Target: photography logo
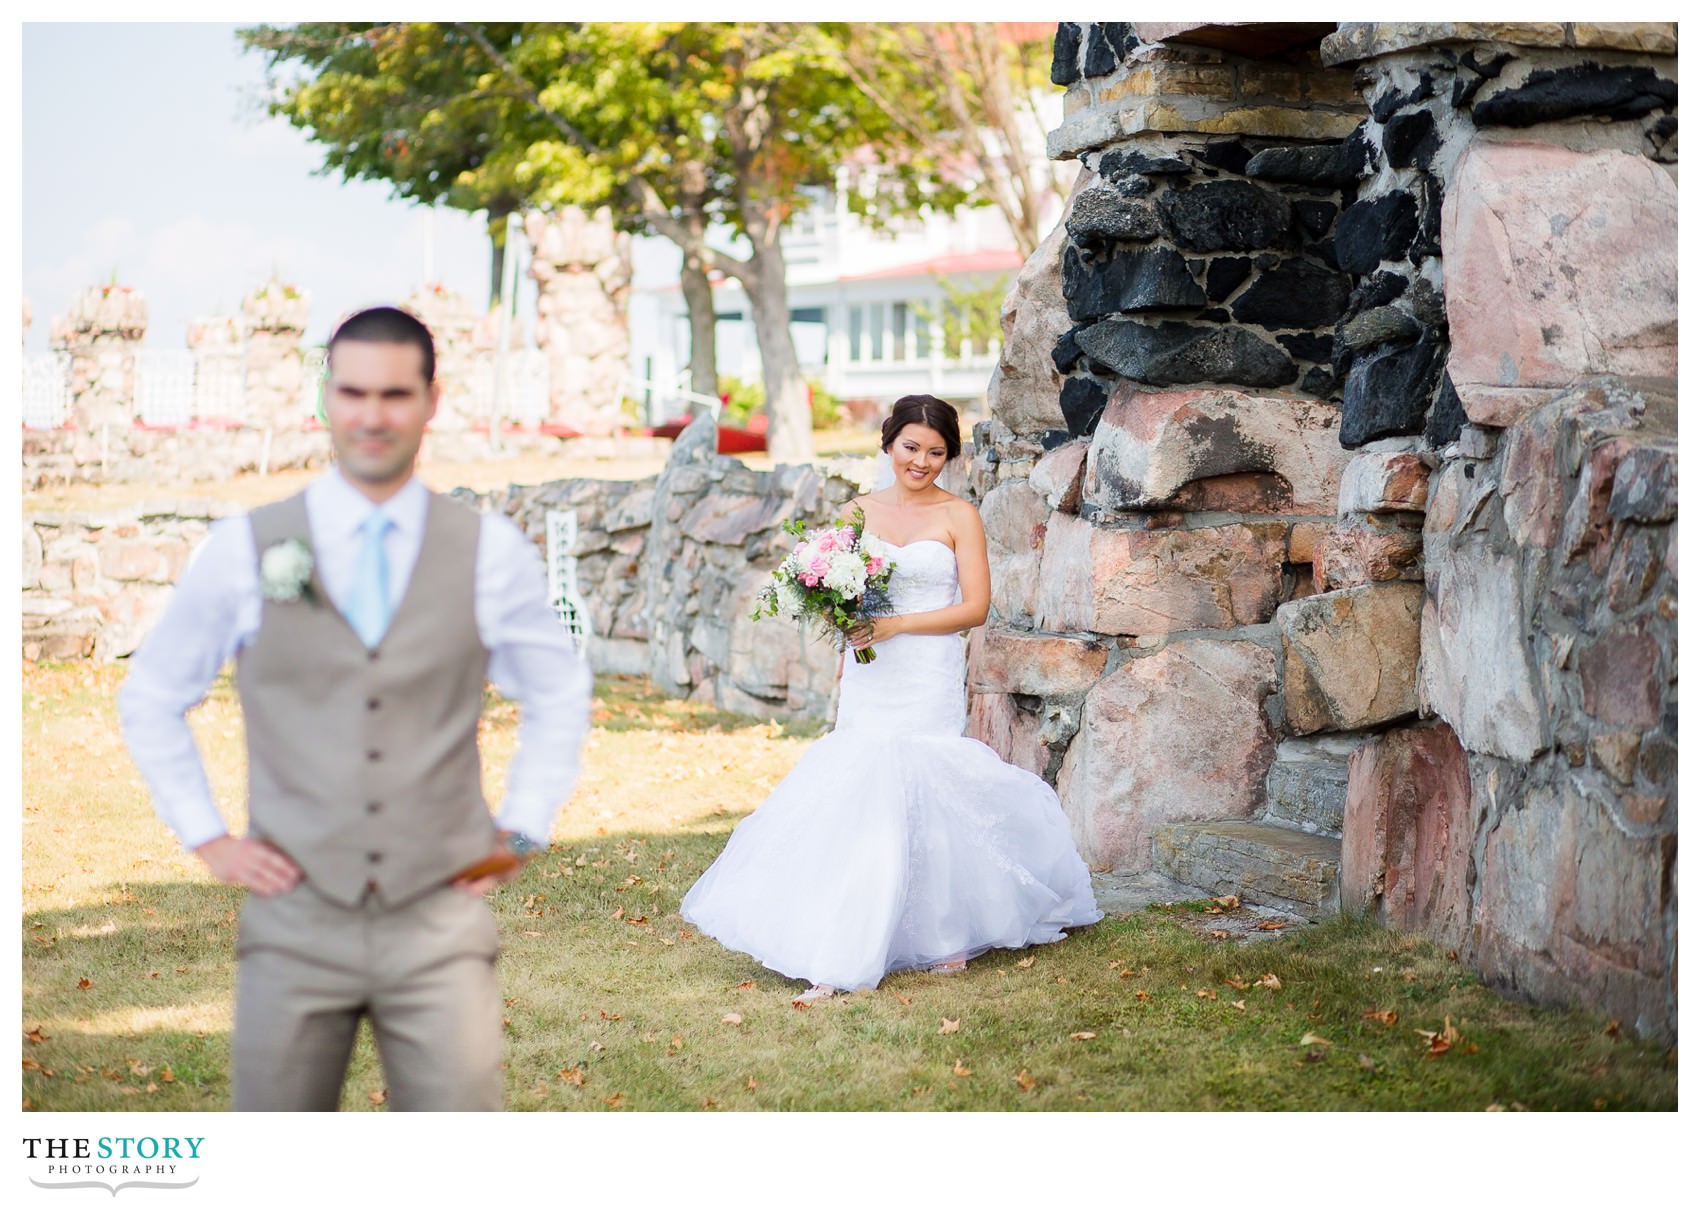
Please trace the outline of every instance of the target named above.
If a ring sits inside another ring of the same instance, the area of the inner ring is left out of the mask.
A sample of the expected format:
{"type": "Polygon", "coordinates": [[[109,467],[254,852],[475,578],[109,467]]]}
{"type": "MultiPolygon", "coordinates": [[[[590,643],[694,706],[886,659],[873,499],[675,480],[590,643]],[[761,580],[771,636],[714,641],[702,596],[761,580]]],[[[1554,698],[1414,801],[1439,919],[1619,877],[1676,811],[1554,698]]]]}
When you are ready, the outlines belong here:
{"type": "Polygon", "coordinates": [[[23,1155],[32,1173],[28,1177],[35,1187],[47,1189],[99,1188],[114,1195],[126,1188],[181,1189],[196,1185],[200,1176],[192,1174],[201,1160],[204,1137],[146,1136],[130,1137],[104,1136],[95,1138],[73,1137],[23,1137],[23,1155]]]}

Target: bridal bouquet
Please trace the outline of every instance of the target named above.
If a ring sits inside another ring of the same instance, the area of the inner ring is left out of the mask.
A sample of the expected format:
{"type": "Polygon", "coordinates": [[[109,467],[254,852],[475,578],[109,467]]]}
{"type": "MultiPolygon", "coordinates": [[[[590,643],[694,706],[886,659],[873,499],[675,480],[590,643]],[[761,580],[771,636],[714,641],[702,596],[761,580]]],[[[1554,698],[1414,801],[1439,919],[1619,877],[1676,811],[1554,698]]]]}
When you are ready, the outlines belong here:
{"type": "MultiPolygon", "coordinates": [[[[864,533],[865,519],[859,507],[849,522],[808,532],[800,520],[785,523],[785,529],[800,540],[772,576],[772,581],[759,592],[752,620],[772,615],[798,621],[815,620],[842,645],[845,634],[859,621],[890,610],[889,583],[895,566],[884,543],[864,533]]],[[[875,659],[873,648],[854,649],[855,661],[865,664],[875,659]]]]}

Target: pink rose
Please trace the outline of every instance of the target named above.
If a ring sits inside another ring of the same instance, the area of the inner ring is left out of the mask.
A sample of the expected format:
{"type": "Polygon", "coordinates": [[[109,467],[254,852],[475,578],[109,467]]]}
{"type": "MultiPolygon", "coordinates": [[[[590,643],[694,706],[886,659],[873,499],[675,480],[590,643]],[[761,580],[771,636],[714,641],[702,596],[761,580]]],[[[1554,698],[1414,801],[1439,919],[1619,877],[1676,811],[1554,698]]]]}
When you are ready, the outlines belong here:
{"type": "Polygon", "coordinates": [[[830,570],[829,560],[823,555],[817,554],[808,563],[808,570],[817,580],[824,579],[830,570]]]}
{"type": "Polygon", "coordinates": [[[799,574],[799,579],[804,585],[812,588],[818,583],[819,578],[811,572],[805,571],[799,574]]]}
{"type": "Polygon", "coordinates": [[[870,575],[878,574],[884,565],[883,559],[877,556],[869,558],[867,567],[870,575]]]}

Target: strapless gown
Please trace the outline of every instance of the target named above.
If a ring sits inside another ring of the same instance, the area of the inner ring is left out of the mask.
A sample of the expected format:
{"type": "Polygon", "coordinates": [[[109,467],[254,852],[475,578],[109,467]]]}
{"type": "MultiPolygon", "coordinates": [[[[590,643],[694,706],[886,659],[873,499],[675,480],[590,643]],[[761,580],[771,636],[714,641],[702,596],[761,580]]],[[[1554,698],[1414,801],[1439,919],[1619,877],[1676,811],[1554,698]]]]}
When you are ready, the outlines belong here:
{"type": "MultiPolygon", "coordinates": [[[[850,989],[873,987],[888,973],[982,952],[1061,940],[1066,930],[1102,918],[1056,794],[1041,778],[1004,762],[982,742],[965,737],[964,647],[960,636],[900,635],[877,645],[877,660],[864,665],[845,659],[836,727],[809,749],[764,802],[736,827],[722,853],[682,899],[681,914],[707,935],[789,977],[850,989]]],[[[954,551],[937,540],[892,546],[896,565],[890,592],[898,614],[932,610],[960,601],[954,551]]]]}

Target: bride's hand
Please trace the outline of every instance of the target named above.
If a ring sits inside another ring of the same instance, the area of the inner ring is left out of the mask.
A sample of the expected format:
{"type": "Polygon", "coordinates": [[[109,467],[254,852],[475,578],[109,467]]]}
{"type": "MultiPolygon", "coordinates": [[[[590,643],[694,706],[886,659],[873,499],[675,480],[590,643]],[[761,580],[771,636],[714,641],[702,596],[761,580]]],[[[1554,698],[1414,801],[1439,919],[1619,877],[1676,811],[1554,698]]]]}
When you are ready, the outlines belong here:
{"type": "Polygon", "coordinates": [[[852,648],[859,649],[870,648],[901,633],[900,621],[902,616],[879,616],[862,620],[849,630],[847,637],[852,648]]]}

